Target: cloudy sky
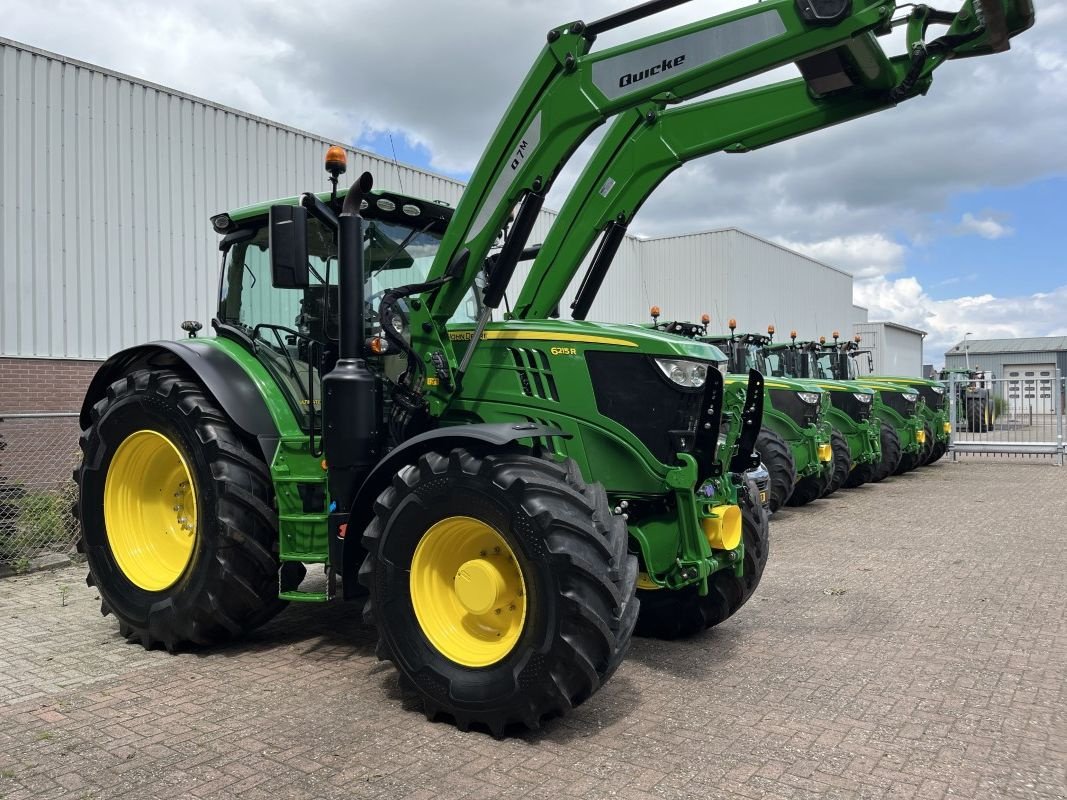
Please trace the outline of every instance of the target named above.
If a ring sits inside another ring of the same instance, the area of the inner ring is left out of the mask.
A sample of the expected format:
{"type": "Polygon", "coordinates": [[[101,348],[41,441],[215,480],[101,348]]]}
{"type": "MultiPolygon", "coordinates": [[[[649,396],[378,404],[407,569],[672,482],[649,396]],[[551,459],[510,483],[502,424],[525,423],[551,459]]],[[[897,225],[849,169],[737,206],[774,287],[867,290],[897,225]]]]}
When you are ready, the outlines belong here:
{"type": "MultiPolygon", "coordinates": [[[[1062,236],[1067,225],[1067,0],[1036,0],[1037,25],[1014,41],[1010,53],[947,64],[938,70],[931,93],[890,111],[751,154],[714,156],[681,169],[659,188],[630,229],[648,237],[735,225],[855,273],[856,302],[870,308],[871,319],[890,319],[928,330],[927,357],[934,360],[969,330],[976,337],[1067,334],[1067,262],[1062,236]]],[[[390,156],[392,143],[400,160],[460,178],[467,176],[551,27],[573,19],[593,20],[636,1],[398,0],[383,2],[285,3],[266,1],[165,3],[130,0],[6,0],[0,35],[140,77],[390,156]]],[[[741,5],[721,0],[697,0],[601,38],[600,47],[741,5]]],[[[559,206],[589,147],[580,151],[550,196],[549,206],[559,206]]]]}

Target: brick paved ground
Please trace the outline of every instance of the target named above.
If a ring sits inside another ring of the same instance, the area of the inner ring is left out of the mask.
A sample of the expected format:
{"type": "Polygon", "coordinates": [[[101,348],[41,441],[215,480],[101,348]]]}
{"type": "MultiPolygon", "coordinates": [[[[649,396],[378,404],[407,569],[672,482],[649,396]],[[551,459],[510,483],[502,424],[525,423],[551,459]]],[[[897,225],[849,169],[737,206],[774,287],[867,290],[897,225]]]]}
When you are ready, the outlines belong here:
{"type": "Polygon", "coordinates": [[[249,643],[199,654],[148,653],[119,641],[113,618],[103,619],[79,569],[0,581],[0,798],[153,798],[542,797],[942,798],[1066,797],[1067,472],[1045,464],[945,464],[782,514],[773,524],[773,557],[755,599],[731,623],[694,641],[665,644],[639,640],[613,680],[587,704],[538,735],[501,742],[426,721],[398,691],[392,669],[374,660],[371,634],[345,608],[289,610],[249,643]]]}

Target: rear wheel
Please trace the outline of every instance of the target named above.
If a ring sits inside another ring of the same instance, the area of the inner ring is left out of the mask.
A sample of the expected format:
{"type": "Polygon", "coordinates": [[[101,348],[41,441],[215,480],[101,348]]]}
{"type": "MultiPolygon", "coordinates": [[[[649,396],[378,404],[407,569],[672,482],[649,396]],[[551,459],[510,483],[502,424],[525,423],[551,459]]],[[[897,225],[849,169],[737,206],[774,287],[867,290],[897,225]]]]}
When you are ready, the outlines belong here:
{"type": "Polygon", "coordinates": [[[91,411],[92,425],[80,436],[84,460],[74,475],[79,487],[78,514],[83,535],[78,547],[86,554],[90,571],[86,582],[100,591],[103,613],[115,613],[123,636],[148,648],[160,645],[172,650],[186,642],[208,644],[240,636],[275,615],[285,604],[278,600],[277,517],[272,508],[272,484],[267,466],[242,440],[198,383],[170,370],[140,370],[112,384],[91,411]]]}
{"type": "Polygon", "coordinates": [[[587,699],[610,677],[626,653],[637,617],[637,558],[626,554],[627,532],[624,519],[611,513],[602,486],[585,483],[572,462],[552,462],[525,454],[503,454],[478,457],[460,448],[447,454],[429,453],[399,472],[375,503],[375,517],[362,538],[368,554],[359,575],[370,594],[363,616],[378,627],[380,658],[390,660],[420,696],[427,717],[448,716],[463,730],[482,725],[498,737],[513,723],[536,729],[544,717],[563,713],[587,699]]]}
{"type": "Polygon", "coordinates": [[[832,474],[826,490],[823,496],[831,495],[844,485],[852,471],[852,464],[851,451],[847,439],[842,432],[835,428],[831,432],[831,444],[833,453],[832,474]]]}
{"type": "Polygon", "coordinates": [[[872,471],[871,482],[881,482],[894,473],[901,460],[901,449],[899,436],[894,428],[887,423],[881,422],[881,444],[882,458],[872,471]]]}
{"type": "Polygon", "coordinates": [[[759,501],[759,489],[753,481],[746,480],[745,490],[739,493],[739,503],[742,513],[742,540],[744,544],[743,575],[739,578],[728,570],[719,571],[709,577],[709,592],[704,598],[699,595],[697,587],[691,586],[680,590],[658,589],[638,589],[637,594],[641,603],[640,614],[636,631],[637,635],[665,639],[685,638],[697,634],[726,620],[747,602],[759,584],[769,553],[769,514],[759,501]]]}
{"type": "Polygon", "coordinates": [[[756,441],[755,448],[770,475],[770,484],[768,492],[768,502],[770,510],[773,513],[786,504],[793,492],[796,481],[796,469],[792,451],[784,439],[771,429],[762,427],[756,441]]]}
{"type": "Polygon", "coordinates": [[[942,458],[947,451],[947,442],[939,440],[935,444],[930,458],[927,464],[933,464],[942,458]]]}

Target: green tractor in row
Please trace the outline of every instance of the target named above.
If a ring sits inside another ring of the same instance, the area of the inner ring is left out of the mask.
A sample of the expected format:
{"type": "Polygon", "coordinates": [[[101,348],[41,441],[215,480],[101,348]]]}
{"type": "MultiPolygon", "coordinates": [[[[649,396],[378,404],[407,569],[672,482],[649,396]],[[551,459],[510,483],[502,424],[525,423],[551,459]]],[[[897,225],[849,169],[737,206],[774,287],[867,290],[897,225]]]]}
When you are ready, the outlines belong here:
{"type": "Polygon", "coordinates": [[[883,479],[890,473],[882,468],[881,423],[874,415],[875,390],[846,381],[810,378],[814,371],[808,362],[809,354],[803,345],[798,345],[796,330],[790,332],[790,342],[774,342],[775,328],[768,325],[768,334],[760,350],[764,372],[769,379],[786,378],[810,383],[825,391],[829,402],[824,416],[831,427],[834,462],[834,477],[828,494],[840,487],[853,488],[883,479]]]}
{"type": "MultiPolygon", "coordinates": [[[[726,382],[741,382],[751,369],[764,374],[763,424],[756,442],[756,450],[770,475],[769,509],[774,512],[784,506],[803,506],[837,489],[833,447],[833,429],[824,419],[830,407],[828,395],[816,383],[791,380],[786,376],[768,374],[761,351],[769,339],[759,334],[736,334],[736,320],[729,319],[729,336],[711,336],[707,334],[708,317],[705,313],[696,338],[700,341],[715,345],[727,355],[726,382]]],[[[661,330],[676,331],[685,323],[658,322],[659,307],[652,307],[653,324],[661,330]]]]}
{"type": "Polygon", "coordinates": [[[946,385],[941,381],[918,377],[906,376],[887,376],[874,374],[872,350],[861,348],[862,337],[857,333],[848,354],[855,362],[865,358],[867,363],[866,378],[889,381],[896,385],[909,387],[920,396],[922,402],[917,406],[924,423],[925,437],[924,447],[918,466],[930,465],[942,458],[948,450],[952,429],[946,397],[946,385]]]}
{"type": "MultiPolygon", "coordinates": [[[[425,714],[501,735],[511,726],[534,727],[592,697],[624,659],[634,629],[671,637],[721,623],[745,604],[759,582],[768,552],[766,516],[747,470],[763,391],[755,375],[735,435],[723,431],[725,392],[713,347],[657,331],[527,314],[494,321],[551,184],[578,146],[607,118],[642,115],[789,63],[799,63],[803,78],[718,98],[738,113],[727,122],[759,147],[816,128],[892,106],[929,90],[933,70],[947,59],[996,52],[1034,20],[1027,0],[968,0],[956,15],[919,7],[907,13],[909,55],[888,58],[875,38],[892,30],[891,5],[845,0],[769,0],[622,45],[593,50],[598,35],[679,4],[660,0],[591,23],[573,22],[555,28],[490,141],[457,208],[374,187],[369,174],[338,192],[344,152],[333,148],[326,159],[334,190],[249,206],[213,217],[224,260],[213,336],[198,337],[199,322],[185,324],[189,339],[134,346],[105,361],[83,401],[77,510],[91,583],[128,640],[169,649],[226,641],[261,626],[289,602],[353,601],[378,632],[378,649],[419,697],[425,714]],[[324,568],[324,585],[309,586],[307,564],[324,568]],[[949,26],[945,36],[924,42],[930,24],[949,26]]],[[[519,296],[554,309],[583,260],[538,256],[519,296]]],[[[617,227],[607,231],[575,302],[587,312],[621,238],[617,227]]]]}
{"type": "Polygon", "coordinates": [[[855,342],[841,342],[839,335],[835,330],[833,343],[829,343],[821,336],[818,345],[808,343],[811,354],[809,368],[813,377],[843,381],[874,390],[876,394],[872,408],[873,416],[880,421],[882,458],[877,474],[879,480],[892,475],[899,475],[917,468],[929,457],[928,426],[921,408],[923,401],[919,393],[909,386],[892,381],[860,375],[851,354],[859,345],[855,342]]]}

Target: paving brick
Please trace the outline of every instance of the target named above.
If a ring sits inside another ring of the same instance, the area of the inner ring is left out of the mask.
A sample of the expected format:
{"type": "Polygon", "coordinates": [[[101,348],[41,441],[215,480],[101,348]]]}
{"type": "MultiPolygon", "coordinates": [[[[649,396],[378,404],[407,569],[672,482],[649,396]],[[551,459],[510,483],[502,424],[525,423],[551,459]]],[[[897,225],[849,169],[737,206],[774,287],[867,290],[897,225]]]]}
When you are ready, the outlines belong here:
{"type": "Polygon", "coordinates": [[[171,656],[125,644],[77,568],[0,580],[0,798],[316,798],[479,797],[580,798],[916,798],[1067,798],[1067,702],[1063,666],[1067,661],[1067,496],[1064,471],[1042,464],[971,463],[933,467],[780,514],[772,524],[773,554],[761,586],[751,603],[722,628],[687,642],[634,641],[631,656],[604,689],[569,717],[547,724],[542,731],[503,741],[425,721],[388,666],[375,660],[373,634],[348,606],[291,608],[248,640],[228,647],[171,656]],[[1004,521],[1005,497],[1029,497],[1004,521]]]}

